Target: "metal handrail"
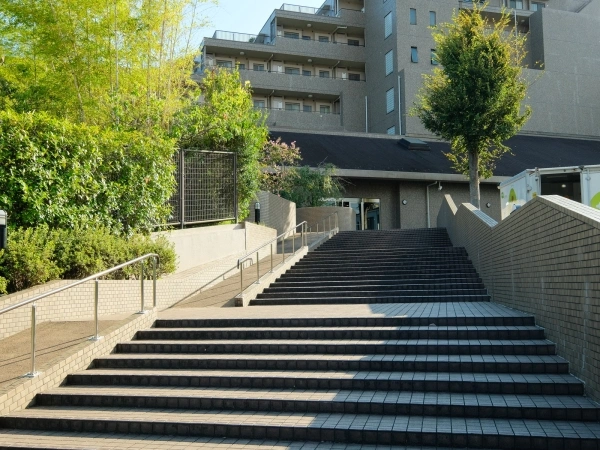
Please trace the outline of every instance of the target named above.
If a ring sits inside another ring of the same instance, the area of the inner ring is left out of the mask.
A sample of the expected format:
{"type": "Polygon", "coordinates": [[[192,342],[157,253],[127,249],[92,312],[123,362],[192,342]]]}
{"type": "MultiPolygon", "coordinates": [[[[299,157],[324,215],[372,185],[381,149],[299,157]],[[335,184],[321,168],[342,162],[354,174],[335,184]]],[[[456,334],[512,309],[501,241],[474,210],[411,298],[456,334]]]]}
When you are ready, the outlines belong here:
{"type": "MultiPolygon", "coordinates": [[[[329,226],[329,230],[327,231],[332,231],[332,230],[334,228],[339,228],[339,219],[338,212],[333,212],[327,216],[316,223],[316,232],[319,233],[319,223],[323,223],[322,229],[323,231],[321,232],[325,232],[325,221],[328,221],[329,226]],[[335,227],[331,228],[331,217],[335,215],[334,226],[335,227]]],[[[308,232],[312,232],[312,226],[308,228],[308,232]]]]}
{"type": "Polygon", "coordinates": [[[271,254],[270,256],[271,268],[269,273],[273,273],[273,243],[277,243],[280,238],[282,242],[282,252],[283,258],[281,264],[285,263],[286,256],[285,251],[285,237],[292,233],[292,250],[291,255],[296,254],[295,243],[296,228],[301,227],[301,248],[307,245],[307,241],[306,228],[307,222],[303,221],[280,235],[248,253],[237,260],[237,267],[240,271],[240,291],[239,295],[243,294],[244,290],[243,281],[243,275],[244,263],[248,261],[253,262],[253,255],[256,254],[257,278],[256,284],[259,284],[261,279],[260,272],[260,259],[259,254],[260,250],[270,245],[271,254]]]}
{"type": "MultiPolygon", "coordinates": [[[[156,268],[160,258],[158,254],[153,253],[149,253],[121,264],[73,282],[69,284],[35,296],[10,306],[0,309],[0,315],[1,315],[32,303],[31,322],[31,371],[24,376],[32,378],[40,374],[35,369],[36,333],[36,318],[37,306],[35,302],[90,281],[95,281],[94,291],[95,323],[95,335],[89,339],[95,342],[103,338],[99,334],[98,314],[99,302],[99,279],[109,274],[139,262],[152,258],[153,284],[153,307],[157,307],[156,284],[156,268]]],[[[139,314],[146,313],[144,301],[144,265],[141,264],[140,278],[141,282],[141,307],[139,314]]]]}

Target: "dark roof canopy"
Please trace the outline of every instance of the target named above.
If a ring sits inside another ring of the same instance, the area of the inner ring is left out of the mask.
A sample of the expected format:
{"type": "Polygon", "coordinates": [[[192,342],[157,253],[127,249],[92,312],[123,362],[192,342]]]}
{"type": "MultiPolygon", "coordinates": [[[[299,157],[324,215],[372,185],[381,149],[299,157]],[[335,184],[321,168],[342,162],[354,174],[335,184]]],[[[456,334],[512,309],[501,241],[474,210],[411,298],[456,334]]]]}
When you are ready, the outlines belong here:
{"type": "MultiPolygon", "coordinates": [[[[449,150],[449,144],[438,142],[428,142],[430,150],[410,150],[398,144],[400,137],[396,139],[339,135],[316,134],[290,131],[271,131],[271,139],[281,138],[288,143],[295,141],[300,148],[302,159],[301,164],[315,167],[321,163],[331,163],[341,169],[453,174],[456,173],[443,153],[449,150]]],[[[600,164],[600,141],[524,136],[515,136],[506,143],[512,150],[512,155],[506,154],[498,163],[493,175],[500,176],[513,176],[526,169],[600,164]]]]}

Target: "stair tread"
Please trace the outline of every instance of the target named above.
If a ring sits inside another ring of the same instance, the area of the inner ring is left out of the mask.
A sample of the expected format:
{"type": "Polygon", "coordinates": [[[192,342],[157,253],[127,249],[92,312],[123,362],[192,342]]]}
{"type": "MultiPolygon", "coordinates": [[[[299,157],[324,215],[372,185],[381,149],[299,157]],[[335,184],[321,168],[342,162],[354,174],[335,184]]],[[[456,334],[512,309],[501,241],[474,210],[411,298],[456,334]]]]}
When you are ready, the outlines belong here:
{"type": "Polygon", "coordinates": [[[567,421],[547,421],[520,419],[495,419],[427,416],[400,416],[330,413],[238,412],[217,410],[185,412],[177,409],[163,409],[159,411],[152,409],[137,408],[49,407],[35,407],[26,410],[9,414],[3,420],[14,418],[35,419],[54,419],[79,421],[84,420],[92,420],[96,422],[115,421],[138,421],[146,423],[207,424],[225,426],[256,426],[294,428],[307,428],[345,430],[363,430],[401,432],[433,433],[445,430],[452,433],[511,435],[524,435],[536,437],[559,437],[593,439],[600,439],[600,423],[567,421]]]}
{"type": "Polygon", "coordinates": [[[206,437],[166,436],[153,435],[152,437],[112,433],[108,435],[104,433],[45,431],[0,430],[0,449],[8,448],[25,449],[88,450],[92,449],[113,450],[131,449],[148,450],[176,449],[205,450],[209,449],[218,450],[261,450],[265,449],[278,450],[457,450],[444,447],[398,446],[381,445],[351,444],[331,442],[307,442],[257,440],[239,439],[233,438],[227,439],[219,437],[213,438],[206,437]]]}
{"type": "Polygon", "coordinates": [[[374,380],[396,380],[451,381],[518,383],[559,383],[582,384],[580,380],[569,374],[533,374],[477,373],[426,372],[346,371],[313,371],[269,370],[215,370],[205,369],[201,370],[113,369],[91,369],[73,374],[79,376],[141,376],[145,377],[152,376],[161,377],[170,376],[174,377],[181,376],[206,377],[237,377],[241,376],[250,377],[306,378],[323,379],[374,380]]]}
{"type": "Polygon", "coordinates": [[[236,345],[251,345],[255,344],[262,345],[268,344],[283,345],[319,345],[328,346],[351,345],[389,345],[393,346],[408,345],[421,345],[425,346],[440,345],[467,345],[471,346],[490,345],[521,345],[525,346],[540,345],[554,345],[554,343],[546,339],[500,339],[496,340],[486,339],[383,339],[379,340],[357,339],[346,340],[342,339],[266,339],[262,340],[248,339],[237,339],[231,340],[227,339],[201,340],[149,340],[136,340],[124,342],[128,345],[205,345],[223,344],[236,345]]]}
{"type": "Polygon", "coordinates": [[[146,353],[142,354],[134,353],[115,353],[96,358],[96,360],[121,360],[134,359],[145,360],[149,359],[212,360],[216,359],[233,360],[284,360],[288,359],[297,360],[352,361],[428,361],[437,362],[441,361],[466,362],[532,363],[568,363],[562,357],[555,355],[428,355],[394,354],[299,354],[288,355],[274,354],[220,354],[216,353],[210,354],[182,354],[146,353]]]}
{"type": "MultiPolygon", "coordinates": [[[[433,326],[380,326],[364,327],[360,326],[354,327],[296,327],[292,329],[279,327],[244,327],[242,331],[295,331],[299,332],[304,331],[371,331],[375,330],[394,331],[445,331],[449,330],[464,331],[483,331],[487,330],[494,331],[518,331],[529,330],[538,331],[544,329],[535,325],[481,325],[465,326],[435,325],[433,326]]],[[[167,333],[175,331],[221,331],[225,332],[236,331],[240,331],[239,327],[177,327],[175,328],[153,328],[140,331],[149,331],[161,333],[167,333]]]]}
{"type": "Polygon", "coordinates": [[[85,395],[108,396],[127,396],[140,397],[144,396],[163,397],[223,398],[232,399],[259,399],[334,402],[367,402],[423,404],[486,406],[507,407],[512,406],[534,408],[560,407],[567,408],[600,408],[599,404],[583,396],[572,396],[512,394],[492,394],[398,391],[346,390],[317,391],[303,390],[269,389],[219,388],[185,387],[166,388],[130,386],[126,388],[105,386],[90,385],[85,387],[77,386],[66,386],[50,390],[42,394],[68,396],[85,395]]]}

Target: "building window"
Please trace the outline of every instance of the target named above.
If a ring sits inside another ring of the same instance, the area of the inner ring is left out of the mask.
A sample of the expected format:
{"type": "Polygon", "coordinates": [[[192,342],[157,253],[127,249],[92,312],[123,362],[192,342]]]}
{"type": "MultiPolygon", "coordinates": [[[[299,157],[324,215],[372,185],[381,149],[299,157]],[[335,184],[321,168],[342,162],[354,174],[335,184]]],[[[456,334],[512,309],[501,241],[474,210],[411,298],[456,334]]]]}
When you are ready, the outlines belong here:
{"type": "Polygon", "coordinates": [[[285,106],[285,110],[288,111],[300,111],[300,103],[287,103],[286,101],[285,106]]]}
{"type": "Polygon", "coordinates": [[[311,113],[312,111],[312,106],[310,105],[303,105],[303,112],[306,112],[311,113]]]}
{"type": "Polygon", "coordinates": [[[356,39],[348,39],[348,45],[353,46],[358,46],[360,45],[360,41],[356,39]]]}
{"type": "Polygon", "coordinates": [[[328,105],[320,105],[319,110],[321,114],[330,114],[331,112],[331,107],[328,105]]]}
{"type": "Polygon", "coordinates": [[[328,43],[329,41],[329,36],[319,36],[318,38],[319,42],[323,42],[328,43]]]}
{"type": "Polygon", "coordinates": [[[430,26],[433,27],[437,25],[437,21],[436,12],[434,11],[430,11],[429,14],[430,22],[430,26]]]}
{"type": "Polygon", "coordinates": [[[395,126],[393,126],[387,129],[387,134],[390,135],[395,135],[396,133],[395,126]]]}
{"type": "Polygon", "coordinates": [[[285,73],[289,75],[300,75],[300,70],[299,68],[289,67],[285,67],[285,73]]]}
{"type": "Polygon", "coordinates": [[[298,39],[300,38],[300,34],[296,32],[292,32],[284,31],[284,37],[289,38],[298,39]]]}
{"type": "Polygon", "coordinates": [[[302,39],[305,40],[312,40],[310,36],[304,36],[303,34],[302,39]]]}
{"type": "Polygon", "coordinates": [[[418,63],[418,52],[417,47],[411,47],[411,62],[414,63],[418,63]]]}
{"type": "Polygon", "coordinates": [[[237,66],[238,70],[245,70],[246,68],[245,64],[243,63],[238,63],[237,66]]]}
{"type": "Polygon", "coordinates": [[[545,4],[543,3],[536,2],[532,2],[531,5],[531,10],[533,11],[537,11],[541,9],[545,8],[545,4]]]}
{"type": "Polygon", "coordinates": [[[231,61],[223,60],[217,60],[217,66],[230,69],[233,68],[233,64],[231,61]]]}
{"type": "Polygon", "coordinates": [[[324,78],[330,78],[330,72],[328,71],[324,71],[320,70],[319,73],[319,77],[324,78]]]}
{"type": "Polygon", "coordinates": [[[303,76],[312,76],[312,72],[309,70],[303,70],[302,73],[303,76]]]}
{"type": "Polygon", "coordinates": [[[394,97],[395,99],[394,92],[394,88],[392,88],[386,92],[386,113],[394,112],[395,104],[394,97]]]}
{"type": "Polygon", "coordinates": [[[386,76],[392,73],[393,71],[393,50],[391,50],[385,54],[385,74],[386,76]]]}
{"type": "Polygon", "coordinates": [[[416,25],[417,23],[417,12],[415,8],[410,8],[410,24],[412,25],[416,25]]]}
{"type": "Polygon", "coordinates": [[[384,38],[385,38],[389,37],[392,33],[392,13],[390,12],[385,16],[384,21],[384,38]]]}
{"type": "Polygon", "coordinates": [[[510,8],[519,9],[523,9],[523,0],[510,0],[509,3],[510,8]]]}
{"type": "Polygon", "coordinates": [[[258,108],[263,109],[265,108],[265,101],[263,100],[253,100],[254,108],[258,108]]]}
{"type": "Polygon", "coordinates": [[[360,81],[360,74],[350,73],[348,75],[349,80],[352,81],[360,81]]]}
{"type": "Polygon", "coordinates": [[[265,69],[265,68],[264,64],[253,64],[253,70],[256,71],[264,71],[265,69]]]}
{"type": "Polygon", "coordinates": [[[431,49],[431,56],[430,54],[431,60],[431,64],[433,65],[437,65],[439,64],[437,60],[436,53],[435,49],[431,49]]]}

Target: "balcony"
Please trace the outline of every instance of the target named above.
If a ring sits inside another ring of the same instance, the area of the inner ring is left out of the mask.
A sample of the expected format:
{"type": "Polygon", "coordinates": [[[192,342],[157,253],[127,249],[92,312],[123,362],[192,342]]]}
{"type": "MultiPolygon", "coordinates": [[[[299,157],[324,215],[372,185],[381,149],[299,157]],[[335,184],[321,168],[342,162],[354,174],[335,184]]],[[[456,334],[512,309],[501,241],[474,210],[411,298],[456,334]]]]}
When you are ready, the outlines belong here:
{"type": "Polygon", "coordinates": [[[266,45],[271,45],[272,43],[269,36],[262,34],[254,35],[250,34],[233,32],[217,30],[213,33],[212,39],[224,40],[229,41],[244,43],[266,45]]]}
{"type": "Polygon", "coordinates": [[[287,4],[283,4],[275,13],[278,19],[278,23],[289,23],[295,26],[306,23],[306,21],[310,21],[315,26],[320,26],[326,24],[337,26],[345,25],[343,26],[355,27],[364,29],[366,22],[364,11],[359,9],[340,8],[337,12],[331,8],[316,8],[287,4]]]}
{"type": "Polygon", "coordinates": [[[259,108],[268,114],[267,125],[274,127],[300,129],[307,129],[323,131],[344,131],[342,124],[341,115],[337,113],[326,113],[314,112],[294,111],[282,109],[273,109],[259,108]]]}
{"type": "Polygon", "coordinates": [[[202,45],[208,53],[233,56],[241,54],[267,60],[274,54],[274,59],[280,58],[292,62],[305,62],[309,59],[320,62],[319,64],[331,66],[341,61],[343,65],[355,68],[364,66],[366,55],[364,46],[343,44],[313,40],[298,39],[281,36],[272,41],[265,35],[253,35],[221,31],[216,31],[212,38],[205,38],[202,45]]]}

